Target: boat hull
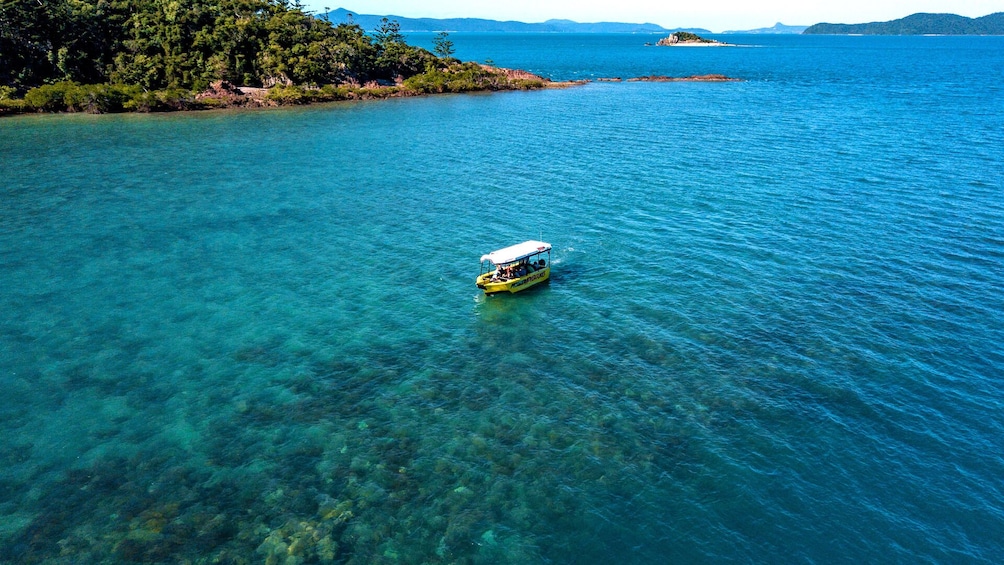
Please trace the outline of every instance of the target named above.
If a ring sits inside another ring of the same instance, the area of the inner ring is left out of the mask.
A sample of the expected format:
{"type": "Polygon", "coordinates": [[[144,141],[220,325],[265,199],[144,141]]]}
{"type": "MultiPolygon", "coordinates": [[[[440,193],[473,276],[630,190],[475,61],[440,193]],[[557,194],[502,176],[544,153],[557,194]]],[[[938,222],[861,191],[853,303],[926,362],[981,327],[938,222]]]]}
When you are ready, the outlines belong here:
{"type": "Polygon", "coordinates": [[[482,274],[477,279],[476,283],[478,287],[483,289],[486,294],[494,294],[503,292],[516,293],[541,283],[549,279],[550,271],[550,265],[543,269],[532,272],[522,277],[512,279],[503,281],[491,281],[492,272],[482,274]]]}

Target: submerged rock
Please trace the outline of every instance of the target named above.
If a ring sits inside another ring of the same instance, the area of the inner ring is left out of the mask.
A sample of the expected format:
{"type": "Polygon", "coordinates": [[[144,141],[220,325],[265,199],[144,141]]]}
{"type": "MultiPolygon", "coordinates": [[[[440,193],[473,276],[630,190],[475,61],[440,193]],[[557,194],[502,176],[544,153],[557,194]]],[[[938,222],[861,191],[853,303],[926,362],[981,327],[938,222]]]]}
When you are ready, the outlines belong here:
{"type": "Polygon", "coordinates": [[[640,81],[649,82],[735,82],[743,80],[741,79],[733,78],[718,74],[708,74],[706,75],[694,75],[686,77],[672,77],[660,75],[654,75],[632,78],[628,79],[629,82],[636,82],[640,81]]]}

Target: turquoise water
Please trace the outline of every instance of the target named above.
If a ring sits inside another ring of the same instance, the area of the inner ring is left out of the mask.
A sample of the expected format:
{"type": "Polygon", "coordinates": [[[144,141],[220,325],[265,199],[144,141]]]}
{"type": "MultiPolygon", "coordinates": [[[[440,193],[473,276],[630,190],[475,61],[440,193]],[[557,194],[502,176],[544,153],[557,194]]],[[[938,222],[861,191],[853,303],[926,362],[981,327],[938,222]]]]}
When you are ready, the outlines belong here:
{"type": "Polygon", "coordinates": [[[746,79],[739,83],[593,83],[572,89],[352,103],[269,111],[113,116],[30,116],[0,120],[0,387],[0,562],[448,563],[865,562],[994,563],[1004,555],[1004,455],[1004,348],[1004,38],[729,37],[750,46],[731,49],[645,49],[646,36],[454,35],[458,55],[566,78],[721,73],[746,79]],[[540,236],[554,245],[552,282],[519,295],[484,298],[473,283],[481,253],[540,236]]]}

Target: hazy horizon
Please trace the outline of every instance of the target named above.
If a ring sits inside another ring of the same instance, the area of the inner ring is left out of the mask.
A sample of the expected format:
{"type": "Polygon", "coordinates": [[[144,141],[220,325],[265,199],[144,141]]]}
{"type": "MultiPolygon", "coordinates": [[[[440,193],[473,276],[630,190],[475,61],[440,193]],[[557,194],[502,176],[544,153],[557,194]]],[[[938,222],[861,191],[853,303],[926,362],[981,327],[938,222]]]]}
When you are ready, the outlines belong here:
{"type": "Polygon", "coordinates": [[[717,32],[771,27],[777,23],[807,26],[819,23],[841,23],[852,24],[894,20],[918,13],[948,13],[975,18],[1004,10],[997,1],[977,0],[957,2],[942,0],[872,2],[852,0],[834,5],[803,4],[780,0],[767,0],[754,6],[735,0],[712,0],[696,5],[677,5],[644,0],[622,0],[616,4],[582,4],[568,0],[546,2],[519,0],[504,3],[452,0],[432,0],[421,2],[398,0],[363,0],[354,3],[330,0],[302,0],[307,9],[319,13],[342,8],[362,14],[389,15],[411,18],[480,18],[493,20],[537,23],[552,19],[565,19],[583,23],[602,22],[654,23],[666,28],[702,28],[717,32]]]}

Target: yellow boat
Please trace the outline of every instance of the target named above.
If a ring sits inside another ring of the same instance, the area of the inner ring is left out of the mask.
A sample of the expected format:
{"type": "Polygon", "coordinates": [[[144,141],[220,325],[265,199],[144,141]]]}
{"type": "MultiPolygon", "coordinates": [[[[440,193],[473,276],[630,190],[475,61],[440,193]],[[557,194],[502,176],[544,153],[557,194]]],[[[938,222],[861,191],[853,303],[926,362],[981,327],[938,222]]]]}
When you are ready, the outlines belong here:
{"type": "Polygon", "coordinates": [[[530,240],[486,254],[481,257],[481,270],[475,284],[487,294],[506,292],[515,293],[526,289],[549,279],[550,269],[550,256],[551,244],[543,242],[530,240]]]}

